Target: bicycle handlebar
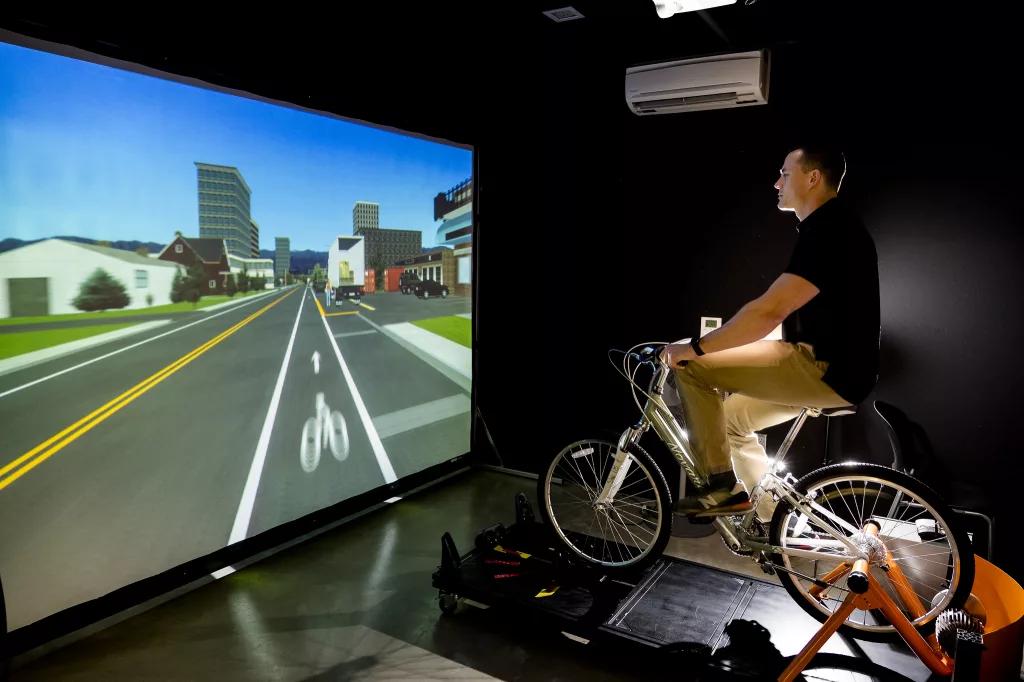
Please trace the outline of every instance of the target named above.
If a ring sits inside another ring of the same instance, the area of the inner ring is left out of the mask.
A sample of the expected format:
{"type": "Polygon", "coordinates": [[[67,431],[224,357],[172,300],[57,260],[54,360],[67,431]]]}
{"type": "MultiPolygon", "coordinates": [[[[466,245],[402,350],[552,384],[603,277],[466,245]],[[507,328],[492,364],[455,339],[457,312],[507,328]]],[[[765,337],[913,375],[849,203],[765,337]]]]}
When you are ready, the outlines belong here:
{"type": "MultiPolygon", "coordinates": [[[[665,364],[661,361],[660,354],[662,349],[669,344],[664,344],[659,346],[646,346],[638,353],[630,353],[631,356],[643,364],[649,364],[655,367],[665,364]]],[[[688,361],[683,361],[675,364],[675,367],[685,367],[688,361]]]]}

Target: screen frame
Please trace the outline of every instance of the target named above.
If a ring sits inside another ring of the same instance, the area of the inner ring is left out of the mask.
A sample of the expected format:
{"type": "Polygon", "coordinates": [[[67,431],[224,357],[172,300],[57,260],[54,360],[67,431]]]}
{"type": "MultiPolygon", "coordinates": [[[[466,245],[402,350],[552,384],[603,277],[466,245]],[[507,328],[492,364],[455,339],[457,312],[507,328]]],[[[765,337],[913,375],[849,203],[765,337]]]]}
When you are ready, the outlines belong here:
{"type": "MultiPolygon", "coordinates": [[[[97,51],[0,28],[0,42],[216,92],[283,107],[456,148],[471,152],[473,192],[471,207],[473,225],[471,327],[470,433],[466,451],[415,473],[320,509],[141,580],[127,584],[96,599],[67,608],[10,632],[6,632],[6,612],[0,614],[0,671],[10,658],[36,649],[41,654],[51,646],[63,646],[62,640],[79,638],[217,580],[211,574],[230,566],[237,570],[364,515],[388,507],[387,499],[417,492],[468,470],[475,459],[477,431],[477,355],[479,268],[479,218],[480,195],[479,148],[475,145],[346,116],[329,110],[262,95],[218,82],[149,66],[142,55],[127,55],[139,61],[112,57],[97,51]]],[[[3,608],[3,580],[0,574],[0,608],[3,608]]]]}

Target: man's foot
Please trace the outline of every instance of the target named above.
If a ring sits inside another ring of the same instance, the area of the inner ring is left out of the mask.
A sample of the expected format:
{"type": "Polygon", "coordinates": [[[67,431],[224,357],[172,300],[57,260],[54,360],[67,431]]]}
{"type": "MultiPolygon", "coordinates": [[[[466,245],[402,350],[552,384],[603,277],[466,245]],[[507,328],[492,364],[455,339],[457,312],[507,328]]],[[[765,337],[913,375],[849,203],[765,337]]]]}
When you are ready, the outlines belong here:
{"type": "Polygon", "coordinates": [[[709,479],[709,491],[702,496],[697,495],[684,498],[673,503],[672,508],[674,513],[689,516],[696,518],[744,514],[753,508],[743,482],[736,479],[734,472],[729,471],[713,475],[709,479]]]}

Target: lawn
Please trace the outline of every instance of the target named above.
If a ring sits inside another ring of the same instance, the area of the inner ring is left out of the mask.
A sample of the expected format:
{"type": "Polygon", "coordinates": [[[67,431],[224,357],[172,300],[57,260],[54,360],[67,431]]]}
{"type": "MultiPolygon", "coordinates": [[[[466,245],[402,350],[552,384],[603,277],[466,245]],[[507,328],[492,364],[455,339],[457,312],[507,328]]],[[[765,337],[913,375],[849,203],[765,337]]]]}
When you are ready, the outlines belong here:
{"type": "MultiPolygon", "coordinates": [[[[192,303],[182,302],[143,308],[116,310],[100,312],[78,313],[29,317],[21,317],[0,319],[0,326],[36,323],[41,323],[74,320],[103,320],[128,316],[171,313],[188,312],[193,310],[192,303]]],[[[216,295],[201,298],[194,309],[198,309],[228,301],[228,297],[224,295],[216,295]]],[[[247,292],[247,296],[262,292],[247,292]]],[[[235,299],[243,298],[241,294],[236,294],[235,299]]]]}
{"type": "Polygon", "coordinates": [[[133,323],[114,324],[47,330],[33,331],[18,333],[0,333],[0,360],[11,357],[65,343],[132,326],[133,323]]]}
{"type": "Polygon", "coordinates": [[[412,324],[471,349],[471,336],[472,324],[470,319],[457,316],[442,317],[413,321],[412,324]]]}

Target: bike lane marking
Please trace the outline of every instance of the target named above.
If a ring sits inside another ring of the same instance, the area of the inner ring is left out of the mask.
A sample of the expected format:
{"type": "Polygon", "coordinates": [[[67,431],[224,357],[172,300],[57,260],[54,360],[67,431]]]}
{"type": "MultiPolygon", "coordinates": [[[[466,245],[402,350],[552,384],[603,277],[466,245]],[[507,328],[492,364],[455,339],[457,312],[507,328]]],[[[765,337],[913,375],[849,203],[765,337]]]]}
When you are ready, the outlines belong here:
{"type": "Polygon", "coordinates": [[[160,383],[186,365],[291,295],[294,291],[279,298],[177,360],[38,445],[0,469],[0,490],[2,490],[81,436],[160,383]]]}
{"type": "Polygon", "coordinates": [[[321,317],[326,333],[340,366],[354,403],[365,431],[367,435],[381,471],[386,483],[390,484],[397,481],[397,476],[391,463],[378,432],[360,395],[347,365],[342,355],[336,339],[329,325],[326,314],[321,317]]]}
{"type": "Polygon", "coordinates": [[[303,292],[279,373],[257,445],[256,449],[229,538],[228,545],[234,544],[246,538],[266,458],[291,355],[305,299],[305,292],[303,292]]]}

